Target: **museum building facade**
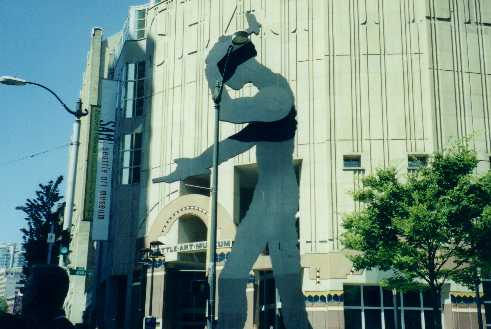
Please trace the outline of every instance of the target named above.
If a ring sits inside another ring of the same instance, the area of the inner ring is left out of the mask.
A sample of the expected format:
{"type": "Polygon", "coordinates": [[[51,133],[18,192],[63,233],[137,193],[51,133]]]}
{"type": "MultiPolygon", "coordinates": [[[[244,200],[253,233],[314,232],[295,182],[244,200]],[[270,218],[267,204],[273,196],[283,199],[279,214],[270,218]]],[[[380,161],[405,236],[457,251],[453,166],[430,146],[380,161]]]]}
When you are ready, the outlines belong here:
{"type": "MultiPolygon", "coordinates": [[[[94,136],[99,136],[99,151],[110,146],[112,154],[100,153],[110,165],[94,168],[92,225],[89,239],[93,242],[84,249],[93,273],[86,304],[93,321],[107,328],[140,328],[144,316],[157,316],[161,328],[184,329],[203,328],[205,323],[207,241],[210,211],[210,175],[197,175],[175,183],[152,183],[152,179],[172,173],[176,159],[196,157],[213,143],[213,104],[205,74],[205,60],[210,49],[220,37],[247,28],[246,12],[252,12],[262,26],[259,35],[251,35],[259,62],[287,79],[294,94],[298,125],[295,138],[294,163],[300,194],[297,222],[305,301],[313,329],[372,328],[430,329],[432,309],[425,291],[402,293],[380,287],[380,281],[390,274],[374,271],[355,271],[346,256],[341,241],[343,216],[361,206],[353,201],[352,193],[360,187],[362,177],[382,167],[393,166],[402,174],[415,170],[435,151],[460,138],[473,135],[472,145],[479,156],[479,172],[489,171],[491,148],[491,62],[491,2],[483,0],[168,0],[131,7],[124,28],[120,33],[105,39],[100,29],[93,31],[90,55],[98,59],[98,68],[84,84],[84,89],[97,91],[93,109],[102,120],[92,119],[94,136]],[[164,256],[153,262],[153,272],[140,253],[154,241],[163,243],[160,249],[164,256]],[[109,144],[102,146],[100,138],[109,132],[100,127],[111,123],[109,144]],[[103,192],[107,178],[97,181],[108,169],[111,173],[109,189],[103,192]]],[[[258,176],[255,151],[250,150],[220,165],[218,197],[218,274],[223,267],[231,250],[236,230],[249,206],[258,176]]],[[[253,265],[247,288],[248,315],[245,328],[281,328],[281,299],[277,291],[269,255],[266,248],[253,265]]],[[[476,324],[476,308],[470,291],[452,283],[445,288],[442,315],[445,329],[470,328],[476,324]]],[[[251,84],[239,91],[228,90],[233,98],[254,96],[258,90],[251,84]]],[[[238,132],[243,126],[221,123],[221,139],[238,132]]],[[[485,309],[491,311],[491,282],[485,282],[485,309]]]]}

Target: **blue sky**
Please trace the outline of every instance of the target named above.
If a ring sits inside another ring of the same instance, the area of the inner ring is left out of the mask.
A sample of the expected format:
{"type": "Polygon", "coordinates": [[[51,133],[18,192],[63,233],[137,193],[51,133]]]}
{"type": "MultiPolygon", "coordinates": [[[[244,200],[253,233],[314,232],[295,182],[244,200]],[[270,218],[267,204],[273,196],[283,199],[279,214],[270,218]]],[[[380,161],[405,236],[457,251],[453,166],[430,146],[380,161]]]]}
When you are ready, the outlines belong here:
{"type": "MultiPolygon", "coordinates": [[[[11,75],[48,85],[72,108],[79,94],[91,30],[93,26],[103,27],[105,36],[109,36],[120,30],[127,15],[129,6],[144,3],[146,1],[108,0],[64,1],[60,0],[40,1],[29,0],[25,1],[0,0],[0,75],[11,75]]],[[[52,96],[40,88],[31,86],[15,87],[0,85],[0,110],[2,121],[0,132],[0,241],[21,241],[21,234],[19,230],[24,224],[23,214],[14,208],[23,204],[26,198],[33,197],[39,183],[45,183],[59,175],[66,176],[67,164],[67,148],[61,148],[23,161],[9,162],[21,157],[38,152],[55,148],[68,143],[71,133],[73,119],[60,106],[52,96]]]]}

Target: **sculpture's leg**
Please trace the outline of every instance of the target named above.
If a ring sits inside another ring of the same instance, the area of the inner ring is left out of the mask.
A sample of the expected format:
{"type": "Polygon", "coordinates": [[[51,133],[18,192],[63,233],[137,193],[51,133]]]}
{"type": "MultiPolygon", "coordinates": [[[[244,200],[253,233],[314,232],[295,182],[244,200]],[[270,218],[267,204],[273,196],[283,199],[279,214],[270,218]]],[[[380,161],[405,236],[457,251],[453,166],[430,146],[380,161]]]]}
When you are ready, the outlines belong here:
{"type": "Polygon", "coordinates": [[[281,309],[286,329],[306,329],[311,328],[308,319],[305,304],[304,296],[302,292],[302,282],[300,258],[295,227],[293,221],[285,220],[281,233],[276,240],[268,241],[268,243],[276,286],[279,292],[282,307],[281,309]]]}
{"type": "Polygon", "coordinates": [[[246,288],[250,271],[259,253],[265,248],[265,239],[261,231],[261,227],[256,226],[257,221],[250,215],[253,212],[248,212],[238,229],[232,251],[227,260],[225,266],[220,275],[218,290],[219,290],[218,309],[218,329],[243,329],[247,316],[247,311],[246,288]]]}

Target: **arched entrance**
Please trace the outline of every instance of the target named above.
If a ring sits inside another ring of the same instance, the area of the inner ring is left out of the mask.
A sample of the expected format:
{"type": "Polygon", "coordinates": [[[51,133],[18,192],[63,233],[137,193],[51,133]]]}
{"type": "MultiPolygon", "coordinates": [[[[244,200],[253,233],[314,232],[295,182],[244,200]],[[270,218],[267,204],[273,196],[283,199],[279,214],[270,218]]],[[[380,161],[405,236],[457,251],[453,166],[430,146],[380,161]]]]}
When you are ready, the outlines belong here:
{"type": "Polygon", "coordinates": [[[207,237],[207,228],[205,223],[203,219],[199,216],[192,214],[185,214],[178,219],[179,228],[178,226],[178,243],[185,243],[201,241],[205,241],[207,237]]]}
{"type": "MultiPolygon", "coordinates": [[[[185,214],[178,219],[178,244],[180,245],[188,243],[201,242],[205,242],[207,239],[207,228],[203,219],[198,216],[191,214],[185,214]]],[[[178,260],[182,263],[187,262],[185,263],[194,264],[199,269],[204,269],[206,265],[206,253],[205,249],[200,251],[190,252],[178,252],[178,260]]]]}
{"type": "MultiPolygon", "coordinates": [[[[172,323],[171,328],[182,329],[203,329],[206,323],[206,297],[207,295],[205,271],[206,263],[206,250],[200,250],[198,251],[183,251],[177,253],[177,260],[169,264],[165,276],[164,304],[168,306],[164,310],[164,316],[172,323]]],[[[205,222],[201,217],[194,214],[185,214],[180,216],[174,225],[177,225],[177,241],[179,245],[192,244],[206,241],[207,237],[207,228],[205,222]]]]}
{"type": "MultiPolygon", "coordinates": [[[[153,315],[162,319],[163,329],[201,329],[205,327],[206,321],[205,315],[206,309],[207,283],[205,275],[206,257],[207,226],[210,200],[207,196],[195,194],[180,196],[164,208],[151,225],[145,240],[146,247],[152,241],[159,240],[166,243],[162,250],[166,256],[165,269],[161,268],[155,280],[160,280],[162,287],[162,293],[154,292],[154,305],[161,305],[153,315]]],[[[231,216],[220,206],[218,212],[218,240],[231,240],[235,234],[235,228],[231,216]]]]}
{"type": "MultiPolygon", "coordinates": [[[[189,215],[193,215],[201,219],[201,220],[207,227],[208,225],[210,198],[206,196],[197,194],[189,194],[180,197],[170,203],[164,208],[160,212],[150,225],[145,238],[145,246],[148,247],[150,242],[156,240],[169,234],[172,227],[176,221],[189,215]]],[[[218,240],[231,240],[235,235],[235,226],[232,217],[224,208],[219,205],[218,210],[218,221],[217,225],[218,233],[218,240]]]]}

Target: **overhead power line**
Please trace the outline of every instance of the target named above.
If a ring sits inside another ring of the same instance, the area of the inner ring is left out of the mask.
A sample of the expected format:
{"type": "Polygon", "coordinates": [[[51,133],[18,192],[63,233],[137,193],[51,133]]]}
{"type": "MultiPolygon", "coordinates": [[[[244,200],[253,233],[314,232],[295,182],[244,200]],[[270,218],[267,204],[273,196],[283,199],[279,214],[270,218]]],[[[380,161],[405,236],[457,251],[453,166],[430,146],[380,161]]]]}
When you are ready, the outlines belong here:
{"type": "Polygon", "coordinates": [[[68,147],[71,144],[69,143],[61,145],[52,148],[37,152],[27,155],[15,159],[0,163],[0,167],[6,166],[14,163],[30,159],[61,149],[68,147]]]}

